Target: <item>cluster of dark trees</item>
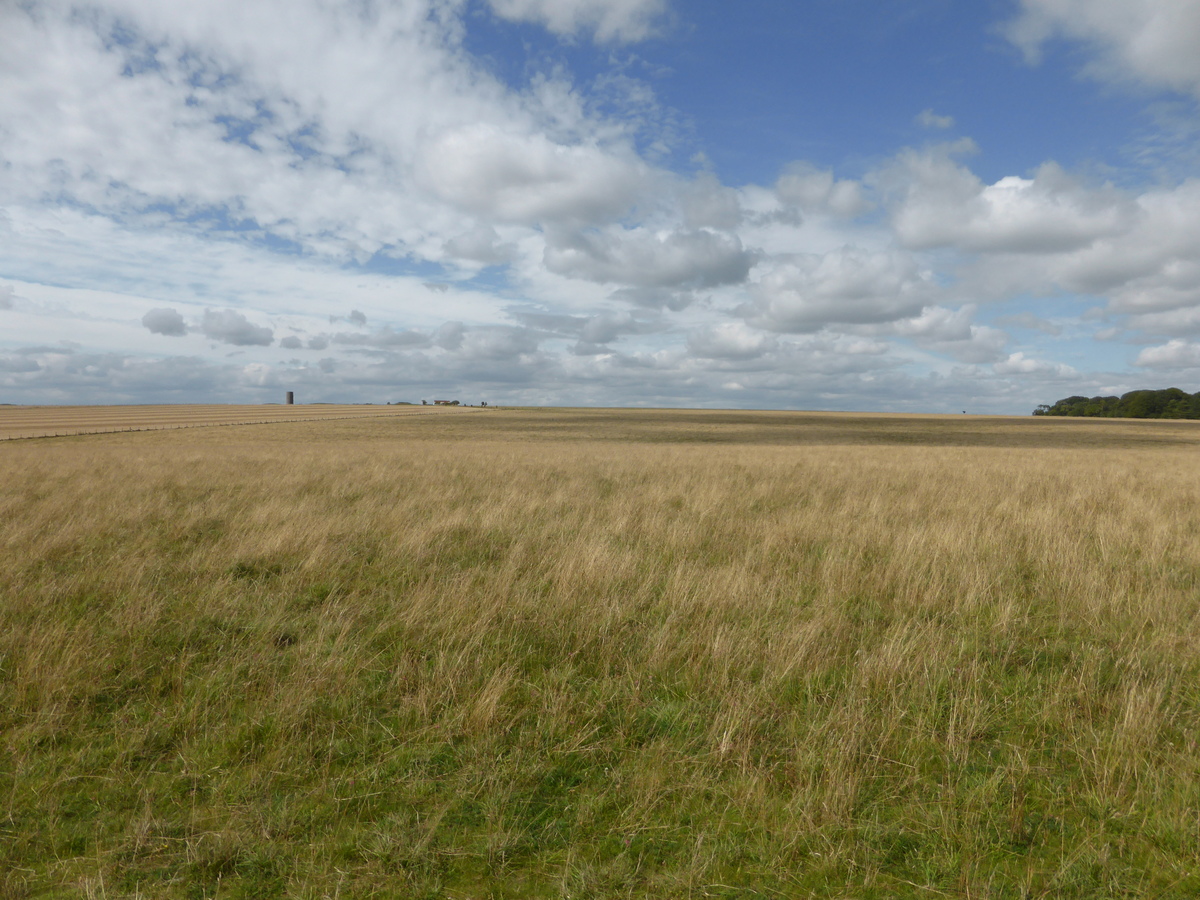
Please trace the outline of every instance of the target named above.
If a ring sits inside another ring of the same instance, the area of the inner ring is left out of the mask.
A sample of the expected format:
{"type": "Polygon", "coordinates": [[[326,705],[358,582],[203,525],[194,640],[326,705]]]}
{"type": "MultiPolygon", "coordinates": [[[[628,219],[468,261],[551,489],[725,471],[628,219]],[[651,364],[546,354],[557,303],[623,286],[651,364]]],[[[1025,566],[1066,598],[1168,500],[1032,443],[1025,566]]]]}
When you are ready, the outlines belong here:
{"type": "Polygon", "coordinates": [[[1190,394],[1176,387],[1163,390],[1136,390],[1120,396],[1094,397],[1073,396],[1058,401],[1052,405],[1040,405],[1032,415],[1138,418],[1200,419],[1200,392],[1190,394]]]}

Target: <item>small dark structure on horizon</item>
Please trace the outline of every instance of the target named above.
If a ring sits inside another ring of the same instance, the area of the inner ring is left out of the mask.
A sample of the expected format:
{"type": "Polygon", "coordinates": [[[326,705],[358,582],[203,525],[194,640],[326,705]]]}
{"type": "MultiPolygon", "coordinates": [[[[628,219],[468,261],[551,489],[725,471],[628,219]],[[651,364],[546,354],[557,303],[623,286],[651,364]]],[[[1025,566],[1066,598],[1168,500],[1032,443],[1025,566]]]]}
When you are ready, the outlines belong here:
{"type": "Polygon", "coordinates": [[[294,392],[288,391],[286,394],[286,405],[294,405],[294,392]]]}

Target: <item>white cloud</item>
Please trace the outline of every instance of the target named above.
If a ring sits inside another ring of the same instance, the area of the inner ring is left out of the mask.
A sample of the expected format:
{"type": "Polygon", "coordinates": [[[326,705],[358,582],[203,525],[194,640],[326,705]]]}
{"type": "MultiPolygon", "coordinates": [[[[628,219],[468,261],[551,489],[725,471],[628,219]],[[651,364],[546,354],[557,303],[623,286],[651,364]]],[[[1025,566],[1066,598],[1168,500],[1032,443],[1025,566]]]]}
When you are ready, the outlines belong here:
{"type": "Polygon", "coordinates": [[[497,15],[509,20],[532,22],[542,25],[555,34],[566,36],[583,31],[592,31],[598,42],[625,42],[640,41],[654,34],[667,8],[666,0],[488,0],[497,15]]]}
{"type": "Polygon", "coordinates": [[[143,298],[171,304],[188,315],[201,316],[204,306],[223,301],[274,316],[297,314],[312,318],[309,328],[328,321],[328,309],[350,303],[381,324],[389,321],[402,309],[406,324],[433,327],[450,317],[498,322],[502,317],[493,298],[468,289],[445,294],[432,301],[420,278],[366,272],[318,257],[277,254],[259,246],[167,228],[124,226],[104,217],[71,209],[40,210],[28,207],[8,207],[9,230],[0,235],[0,269],[27,283],[51,281],[74,291],[89,289],[129,298],[122,316],[137,319],[148,305],[143,298]]]}
{"type": "Polygon", "coordinates": [[[711,359],[744,360],[754,359],[775,348],[778,343],[776,339],[759,331],[753,330],[741,323],[731,322],[720,324],[696,331],[688,336],[687,345],[688,351],[695,356],[711,359]]]}
{"type": "Polygon", "coordinates": [[[641,323],[631,313],[613,313],[609,312],[586,318],[582,323],[578,333],[580,341],[588,344],[599,345],[608,344],[627,334],[636,334],[643,330],[641,323]]]}
{"type": "Polygon", "coordinates": [[[648,179],[647,168],[631,155],[619,155],[591,144],[567,145],[553,141],[543,134],[521,134],[486,124],[470,124],[447,131],[422,149],[420,168],[436,195],[465,212],[528,225],[550,221],[587,222],[613,219],[626,211],[648,179]]]}
{"type": "Polygon", "coordinates": [[[842,217],[852,217],[864,212],[868,207],[860,184],[854,181],[836,180],[831,171],[823,170],[804,162],[795,162],[788,166],[775,184],[775,193],[784,205],[795,207],[806,212],[820,212],[842,217]]]}
{"type": "Polygon", "coordinates": [[[759,358],[699,358],[678,347],[649,352],[554,355],[537,349],[530,335],[476,335],[478,355],[442,353],[424,348],[368,349],[360,355],[303,362],[285,357],[271,366],[259,362],[236,366],[187,357],[157,360],[119,354],[98,354],[50,348],[29,348],[37,352],[0,354],[0,389],[27,402],[261,402],[281,399],[283,389],[296,390],[306,401],[389,400],[455,396],[512,404],[752,406],[762,408],[949,410],[968,404],[973,411],[1027,409],[1063,392],[1053,384],[1054,376],[1023,375],[1010,379],[969,367],[943,377],[908,374],[886,343],[859,338],[804,337],[795,342],[780,341],[778,347],[759,358]]]}
{"type": "Polygon", "coordinates": [[[909,151],[901,155],[897,171],[889,173],[898,197],[891,208],[896,235],[910,248],[953,246],[972,251],[1026,253],[1059,253],[1085,247],[1102,238],[1127,232],[1133,225],[1140,209],[1128,196],[1109,186],[1087,188],[1054,163],[1041,165],[1033,179],[1012,175],[988,185],[952,158],[970,149],[971,145],[958,143],[922,152],[909,151]]]}
{"type": "MultiPolygon", "coordinates": [[[[1029,268],[1022,275],[1027,284],[1056,285],[1066,290],[1108,297],[1108,310],[1115,314],[1140,315],[1186,309],[1200,304],[1200,179],[1174,186],[1147,190],[1136,198],[1136,213],[1130,217],[1130,226],[1122,233],[1100,238],[1087,246],[1049,258],[1033,267],[1017,262],[1015,269],[1029,268]]],[[[1013,261],[1001,264],[1014,269],[1013,261]]]]}
{"type": "MultiPolygon", "coordinates": [[[[496,265],[508,262],[515,252],[515,246],[503,242],[495,227],[480,223],[467,231],[449,238],[444,245],[444,252],[456,262],[460,263],[465,261],[473,264],[496,265]]],[[[444,288],[446,285],[436,285],[430,289],[444,288]]]]}
{"type": "Polygon", "coordinates": [[[771,261],[753,288],[753,301],[742,308],[749,323],[772,331],[787,332],[816,331],[829,324],[867,324],[893,321],[913,315],[929,303],[937,289],[931,273],[923,269],[912,255],[893,251],[873,252],[854,247],[847,247],[822,255],[802,255],[771,261]]]}
{"type": "Polygon", "coordinates": [[[893,324],[892,329],[896,334],[932,341],[955,341],[969,339],[971,332],[972,317],[975,309],[968,307],[953,309],[942,306],[931,306],[923,309],[918,316],[898,321],[893,324]]]}
{"type": "Polygon", "coordinates": [[[210,0],[181,10],[149,0],[103,0],[78,17],[67,4],[46,0],[27,9],[4,4],[0,17],[0,110],[8,199],[35,203],[47,195],[60,196],[121,219],[199,214],[251,226],[325,256],[363,261],[388,248],[434,260],[456,252],[491,265],[505,257],[503,244],[480,245],[496,222],[607,221],[621,214],[646,186],[652,170],[632,151],[624,125],[588,113],[568,85],[542,78],[528,91],[509,90],[462,51],[461,5],[422,0],[393,4],[210,0]]]}
{"type": "Polygon", "coordinates": [[[921,344],[926,348],[951,357],[961,362],[975,364],[994,362],[1002,357],[1009,341],[1009,335],[1002,330],[982,325],[972,324],[968,337],[958,340],[928,341],[921,344]]]}
{"type": "Polygon", "coordinates": [[[623,229],[611,228],[601,231],[554,231],[549,234],[544,256],[545,267],[556,274],[602,283],[650,288],[708,287],[740,283],[747,278],[754,256],[745,249],[737,236],[706,230],[674,230],[663,233],[644,228],[623,229]]]}
{"type": "MultiPolygon", "coordinates": [[[[1170,335],[1200,335],[1200,303],[1164,311],[1129,315],[1125,320],[1125,326],[1129,330],[1157,336],[1170,335]]],[[[1095,337],[1102,340],[1105,335],[1098,332],[1095,337]]],[[[1114,332],[1113,337],[1121,334],[1119,329],[1114,332]]]]}
{"type": "Polygon", "coordinates": [[[174,309],[166,308],[157,308],[149,311],[142,317],[142,324],[152,333],[170,336],[182,336],[186,334],[188,329],[183,316],[174,309]]]}
{"type": "Polygon", "coordinates": [[[1136,365],[1148,368],[1159,369],[1190,368],[1200,367],[1200,344],[1189,341],[1174,339],[1163,345],[1145,348],[1139,354],[1136,360],[1136,365]]]}
{"type": "Polygon", "coordinates": [[[925,307],[919,316],[898,321],[890,326],[890,330],[897,335],[910,338],[920,347],[949,356],[961,362],[975,364],[994,362],[1001,359],[1008,342],[1008,335],[999,329],[973,324],[972,319],[976,310],[972,305],[955,309],[939,306],[925,307]]]}
{"type": "Polygon", "coordinates": [[[625,337],[659,333],[664,330],[662,318],[654,316],[647,318],[625,310],[611,310],[588,316],[580,316],[513,309],[511,314],[525,325],[546,336],[577,341],[571,352],[585,355],[611,352],[608,345],[625,337]]]}
{"type": "Polygon", "coordinates": [[[192,402],[234,392],[237,380],[232,367],[217,365],[192,357],[145,360],[112,353],[79,353],[67,350],[54,351],[32,347],[36,351],[19,357],[0,358],[0,386],[9,391],[20,390],[32,402],[53,403],[172,402],[192,402]]]}
{"type": "Polygon", "coordinates": [[[510,361],[525,355],[534,354],[538,348],[538,339],[531,330],[511,327],[466,328],[460,347],[455,351],[464,357],[474,360],[499,361],[510,361]]]}
{"type": "MultiPolygon", "coordinates": [[[[1004,331],[974,322],[983,304],[1080,292],[1113,327],[1113,338],[1191,336],[1200,326],[1200,181],[1124,190],[1073,177],[1054,165],[984,182],[960,159],[970,143],[903,153],[897,163],[850,180],[803,161],[787,163],[773,183],[728,186],[702,157],[698,174],[666,168],[690,152],[689,123],[661,107],[651,85],[629,74],[654,61],[598,52],[596,78],[576,84],[564,68],[525,76],[470,55],[472,29],[503,27],[465,0],[212,0],[178,5],[151,0],[35,0],[0,5],[0,265],[4,347],[59,347],[53,352],[0,355],[0,385],[22,399],[80,396],[112,399],[171,397],[170,377],[196,397],[254,399],[286,381],[313,398],[345,399],[372,385],[455,394],[459,385],[517,402],[692,402],[737,404],[903,407],[905,390],[931,397],[987,396],[1000,409],[1064,375],[1062,366],[1041,362],[1042,320],[996,317],[1035,332],[1011,355],[1004,331]],[[935,369],[948,379],[949,360],[961,361],[955,385],[913,375],[935,369]],[[165,348],[198,357],[152,361],[165,348]],[[243,365],[228,366],[230,344],[243,365]]],[[[490,0],[498,17],[547,27],[554,35],[611,44],[643,39],[668,22],[667,0],[490,0]]],[[[916,121],[928,128],[953,127],[951,117],[927,109],[916,121]]]]}
{"type": "Polygon", "coordinates": [[[1006,27],[1007,35],[1023,50],[1031,61],[1036,61],[1045,42],[1057,36],[1085,42],[1095,50],[1096,57],[1090,71],[1111,78],[1132,79],[1150,85],[1167,87],[1200,96],[1200,6],[1191,0],[1021,0],[1021,14],[1006,27]]]}
{"type": "Polygon", "coordinates": [[[999,375],[1030,375],[1051,376],[1061,378],[1069,378],[1077,376],[1078,372],[1068,365],[1040,360],[1028,357],[1024,352],[1017,351],[1013,353],[1006,359],[993,365],[993,370],[999,375]]]}
{"type": "Polygon", "coordinates": [[[1052,305],[1056,296],[1076,294],[1101,300],[1092,313],[1117,317],[1123,328],[1164,336],[1195,333],[1194,309],[1200,307],[1200,179],[1113,197],[1111,188],[1097,188],[1093,197],[1078,195],[1076,225],[1070,225],[1071,216],[1050,208],[1045,222],[1037,223],[1038,210],[1048,207],[1031,197],[1023,212],[1030,225],[1015,235],[1047,238],[1037,247],[1023,248],[1021,240],[1011,241],[1004,226],[972,206],[971,195],[956,202],[948,196],[933,203],[929,195],[913,200],[925,187],[915,188],[898,204],[897,229],[909,245],[938,239],[939,247],[979,254],[958,256],[953,293],[983,301],[1000,301],[1023,294],[1039,296],[1052,305]],[[1096,224],[1111,230],[1103,234],[1083,221],[1082,209],[1097,208],[1096,224]],[[917,209],[920,216],[904,218],[917,209]]]}
{"type": "Polygon", "coordinates": [[[721,230],[733,229],[741,222],[743,215],[737,191],[722,185],[712,173],[702,173],[682,188],[680,199],[680,204],[684,225],[691,229],[711,228],[721,230]]]}
{"type": "Polygon", "coordinates": [[[244,314],[229,309],[216,311],[206,309],[200,326],[203,333],[208,338],[237,346],[269,346],[273,341],[273,331],[269,327],[253,325],[244,314]]]}
{"type": "Polygon", "coordinates": [[[951,128],[955,125],[955,120],[952,116],[936,114],[932,109],[927,108],[916,116],[915,122],[925,128],[944,130],[951,128]]]}

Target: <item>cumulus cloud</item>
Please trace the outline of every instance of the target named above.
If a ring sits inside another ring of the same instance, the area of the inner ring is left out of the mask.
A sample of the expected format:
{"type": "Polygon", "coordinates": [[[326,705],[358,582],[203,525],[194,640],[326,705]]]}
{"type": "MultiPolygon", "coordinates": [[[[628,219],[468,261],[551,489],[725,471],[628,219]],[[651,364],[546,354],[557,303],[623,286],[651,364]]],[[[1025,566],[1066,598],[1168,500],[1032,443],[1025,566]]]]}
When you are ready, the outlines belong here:
{"type": "MultiPolygon", "coordinates": [[[[958,257],[957,292],[992,301],[1027,294],[1041,296],[1049,306],[1055,294],[1075,294],[1103,298],[1104,306],[1093,311],[1119,317],[1117,321],[1150,334],[1166,336],[1193,333],[1194,317],[1190,311],[1200,306],[1200,180],[1194,179],[1177,185],[1149,188],[1138,194],[1118,193],[1101,186],[1092,197],[1080,196],[1070,215],[1026,197],[1012,205],[1026,208],[1013,218],[1027,217],[1028,227],[1013,234],[1004,223],[1004,216],[993,216],[973,201],[978,192],[955,199],[906,196],[897,209],[897,230],[910,246],[933,245],[978,255],[958,257]],[[1097,210],[1095,221],[1089,224],[1083,212],[1091,206],[1097,210]],[[1038,206],[1046,213],[1046,220],[1038,222],[1038,206]],[[1042,241],[1035,246],[1026,246],[1033,237],[1042,241]]],[[[1013,321],[1015,325],[1051,333],[1043,323],[1013,321]]]]}
{"type": "Polygon", "coordinates": [[[247,400],[262,399],[254,395],[237,394],[238,381],[235,367],[210,363],[195,357],[170,357],[163,359],[143,359],[116,353],[69,353],[60,348],[26,348],[36,351],[24,360],[24,365],[7,365],[16,360],[0,358],[0,385],[8,390],[19,390],[34,403],[194,402],[199,399],[236,396],[247,400]]]}
{"type": "Polygon", "coordinates": [[[1064,364],[1050,362],[1028,357],[1024,352],[1019,351],[1010,354],[1008,358],[994,365],[993,369],[997,374],[1006,375],[1029,375],[1052,376],[1060,378],[1069,378],[1077,376],[1078,372],[1073,368],[1064,364]]]}
{"type": "Polygon", "coordinates": [[[823,212],[842,217],[852,217],[864,212],[869,206],[865,198],[862,187],[857,181],[835,180],[832,172],[823,170],[804,162],[796,162],[788,166],[775,184],[775,192],[785,206],[791,206],[807,212],[823,212]]]}
{"type": "Polygon", "coordinates": [[[855,247],[845,247],[822,255],[797,255],[789,259],[775,261],[752,288],[754,300],[740,309],[749,323],[772,331],[787,332],[812,332],[831,324],[863,324],[889,322],[912,316],[929,303],[936,289],[931,272],[924,270],[912,255],[894,251],[870,251],[855,247]]]}
{"type": "Polygon", "coordinates": [[[743,215],[737,192],[731,188],[722,185],[712,173],[703,173],[682,188],[680,195],[680,204],[684,225],[690,229],[709,228],[723,230],[735,228],[740,222],[743,215]]]}
{"type": "MultiPolygon", "coordinates": [[[[1125,316],[1124,323],[1128,330],[1140,332],[1144,335],[1163,336],[1183,336],[1200,334],[1200,305],[1190,305],[1159,312],[1142,313],[1125,316]]],[[[1097,332],[1094,336],[1099,340],[1107,336],[1102,332],[1097,332]]],[[[1112,337],[1119,336],[1122,330],[1113,328],[1112,337]]]]}
{"type": "Polygon", "coordinates": [[[660,318],[647,319],[627,311],[606,311],[590,316],[579,316],[512,309],[509,314],[527,326],[553,336],[573,339],[577,342],[573,351],[577,354],[610,353],[608,345],[626,336],[651,334],[664,330],[660,318]]]}
{"type": "Polygon", "coordinates": [[[1120,314],[1146,314],[1187,308],[1200,304],[1200,180],[1193,179],[1176,186],[1148,190],[1136,197],[1136,212],[1131,218],[1131,225],[1124,233],[1098,239],[1090,245],[1046,260],[1043,265],[1032,269],[1030,275],[1068,290],[1108,296],[1108,311],[1120,314]]]}
{"type": "Polygon", "coordinates": [[[1159,334],[1176,334],[1187,327],[1187,309],[1200,305],[1200,179],[1172,187],[1152,188],[1134,199],[1135,211],[1125,232],[1099,238],[1086,245],[1056,253],[1002,254],[993,260],[980,260],[968,274],[977,290],[998,295],[1026,292],[1046,293],[1050,289],[1106,297],[1106,310],[1159,334]]]}
{"type": "Polygon", "coordinates": [[[1009,341],[1009,335],[1002,330],[983,325],[972,324],[966,338],[958,340],[940,340],[918,342],[921,346],[965,363],[976,364],[990,363],[1002,358],[1009,341]]]}
{"type": "MultiPolygon", "coordinates": [[[[446,254],[456,260],[485,265],[498,265],[510,261],[516,249],[512,244],[503,242],[495,227],[480,223],[473,228],[451,238],[444,243],[443,249],[446,254]]],[[[433,290],[446,290],[447,285],[427,282],[426,286],[433,290]]]]}
{"type": "MultiPolygon", "coordinates": [[[[794,161],[770,184],[729,187],[698,157],[699,175],[666,169],[687,154],[649,86],[613,55],[596,79],[573,84],[565,67],[512,84],[472,54],[472,30],[499,24],[462,0],[349,3],[314,0],[216,0],[179,7],[147,0],[89,0],[85,16],[70,2],[38,0],[0,8],[0,267],[22,290],[19,332],[30,345],[79,340],[79,352],[4,357],[8,393],[33,398],[111,378],[119,399],[155,375],[248,399],[286,378],[312,396],[346,397],[345,385],[420,383],[538,402],[669,402],[791,404],[801,395],[835,406],[897,404],[900,391],[959,397],[962,387],[897,377],[926,362],[914,348],[962,362],[958,378],[1005,409],[1000,383],[1031,391],[1064,375],[1035,342],[1058,327],[1024,314],[994,319],[1023,329],[1022,353],[1011,354],[1004,330],[975,322],[976,304],[1045,297],[1047,317],[1066,322],[1058,295],[1087,294],[1115,336],[1157,342],[1200,334],[1200,180],[1121,189],[1075,177],[1054,165],[983,181],[962,161],[970,143],[908,151],[883,170],[844,180],[825,168],[794,161]],[[278,352],[246,353],[243,362],[139,368],[130,355],[88,353],[88,340],[123,340],[144,354],[147,334],[182,335],[190,328],[173,308],[143,311],[153,303],[185,309],[199,298],[236,297],[240,310],[209,310],[189,330],[240,349],[272,345],[271,320],[288,324],[278,352]],[[330,318],[330,299],[371,312],[330,318]],[[330,349],[330,358],[315,362],[294,351],[330,349]]],[[[666,22],[668,0],[488,0],[498,18],[537,24],[566,39],[641,40],[666,22]]],[[[1116,1],[1024,0],[1022,18],[1043,23],[1020,40],[1033,49],[1052,34],[1092,42],[1112,67],[1154,84],[1189,84],[1182,55],[1169,77],[1126,59],[1126,42],[1107,21],[1116,1]]],[[[1129,35],[1153,30],[1141,14],[1158,3],[1130,0],[1129,35]]],[[[953,127],[952,118],[927,109],[916,122],[931,129],[953,127]]],[[[0,309],[14,307],[13,289],[0,288],[0,309]]]]}
{"type": "Polygon", "coordinates": [[[269,327],[253,325],[244,314],[229,309],[216,311],[206,308],[201,324],[201,330],[206,337],[236,346],[269,346],[274,340],[273,331],[269,327]]]}
{"type": "Polygon", "coordinates": [[[521,356],[535,353],[538,349],[538,338],[531,329],[503,326],[485,326],[465,330],[462,342],[457,351],[463,356],[473,360],[502,361],[513,360],[521,356]]]}
{"type": "Polygon", "coordinates": [[[594,144],[563,144],[541,133],[526,133],[485,123],[474,123],[445,131],[422,150],[421,165],[425,180],[438,197],[467,213],[525,225],[559,222],[588,222],[614,219],[626,211],[646,184],[649,174],[646,166],[633,156],[604,149],[594,144]]]}
{"type": "Polygon", "coordinates": [[[751,329],[742,323],[724,323],[694,331],[688,336],[687,345],[688,352],[695,356],[709,359],[748,360],[760,357],[778,346],[777,339],[760,331],[751,329]]]}
{"type": "Polygon", "coordinates": [[[150,332],[168,336],[184,336],[187,332],[187,326],[181,314],[170,308],[157,308],[149,311],[143,316],[142,323],[150,332]]]}
{"type": "Polygon", "coordinates": [[[910,151],[900,155],[899,171],[891,173],[901,193],[891,212],[897,237],[911,248],[954,246],[973,251],[1029,253],[1059,253],[1085,247],[1102,238],[1125,233],[1132,227],[1139,212],[1136,202],[1111,186],[1089,189],[1052,162],[1040,167],[1033,178],[1006,176],[988,185],[952,157],[972,149],[970,143],[958,143],[920,152],[910,151]]]}
{"type": "Polygon", "coordinates": [[[579,329],[579,337],[581,341],[597,345],[608,344],[627,334],[635,334],[644,332],[641,322],[629,313],[610,313],[600,314],[586,318],[579,329]]]}
{"type": "Polygon", "coordinates": [[[1192,368],[1200,367],[1200,344],[1189,341],[1174,339],[1163,345],[1145,348],[1139,354],[1136,360],[1136,365],[1147,368],[1158,369],[1192,368]]]}
{"type": "Polygon", "coordinates": [[[462,353],[435,353],[420,349],[373,349],[366,353],[308,362],[293,360],[265,366],[175,358],[150,366],[142,357],[63,352],[63,348],[45,347],[32,354],[0,354],[0,388],[29,402],[260,402],[278,398],[282,386],[299,391],[308,401],[394,400],[397,383],[409,384],[409,398],[440,396],[483,397],[507,404],[612,405],[622,403],[773,408],[932,410],[955,408],[969,397],[972,410],[1028,410],[1049,396],[1063,395],[1053,376],[1021,375],[1010,378],[969,366],[944,376],[916,376],[886,342],[858,337],[817,336],[783,341],[760,357],[699,357],[680,345],[626,354],[612,351],[580,354],[574,347],[561,354],[537,349],[537,334],[467,329],[462,353]]]}
{"type": "MultiPolygon", "coordinates": [[[[194,3],[185,16],[146,0],[97,0],[85,17],[64,3],[5,5],[0,30],[0,107],[9,187],[29,204],[51,194],[128,222],[150,206],[156,223],[196,215],[240,222],[240,233],[274,237],[325,257],[363,262],[384,251],[438,261],[447,254],[487,265],[506,261],[513,245],[492,238],[495,223],[606,222],[622,214],[659,174],[638,155],[624,126],[589,109],[570,84],[544,78],[528,91],[509,88],[463,49],[465,4],[426,0],[381,4],[324,3],[319,0],[194,3]],[[419,85],[419,90],[394,90],[396,84],[419,85]]],[[[588,27],[607,40],[642,35],[662,3],[645,0],[560,0],[497,2],[502,15],[543,20],[552,27],[588,27]]]]}
{"type": "Polygon", "coordinates": [[[956,341],[968,339],[970,335],[974,309],[970,307],[954,309],[942,306],[932,306],[922,309],[919,315],[897,321],[892,326],[891,330],[900,335],[931,341],[956,341]]]}
{"type": "Polygon", "coordinates": [[[1023,50],[1030,61],[1037,62],[1044,43],[1057,36],[1084,42],[1094,50],[1095,57],[1089,71],[1109,78],[1130,79],[1149,85],[1166,87],[1200,96],[1200,7],[1189,0],[1021,0],[1021,12],[1006,28],[1007,36],[1023,50]]]}
{"type": "Polygon", "coordinates": [[[543,257],[546,267],[557,274],[602,283],[619,284],[647,288],[709,287],[742,282],[746,279],[754,259],[753,254],[745,249],[737,236],[705,230],[675,230],[665,233],[657,233],[646,228],[596,231],[558,231],[549,235],[543,257]]]}
{"type": "Polygon", "coordinates": [[[898,321],[890,326],[890,330],[897,335],[910,338],[920,347],[949,356],[961,362],[975,364],[995,362],[1003,358],[1003,352],[1008,342],[1008,335],[1000,329],[973,324],[974,306],[969,305],[955,309],[941,306],[925,307],[919,316],[898,321]]]}
{"type": "Polygon", "coordinates": [[[583,31],[591,31],[598,42],[630,42],[643,40],[656,32],[659,23],[667,10],[666,0],[488,0],[496,14],[507,20],[538,23],[559,36],[573,35],[583,31]]]}
{"type": "MultiPolygon", "coordinates": [[[[16,355],[18,356],[0,357],[0,373],[23,374],[41,372],[42,366],[38,361],[27,356],[16,355]]],[[[7,384],[12,384],[13,380],[8,380],[7,384]]]]}

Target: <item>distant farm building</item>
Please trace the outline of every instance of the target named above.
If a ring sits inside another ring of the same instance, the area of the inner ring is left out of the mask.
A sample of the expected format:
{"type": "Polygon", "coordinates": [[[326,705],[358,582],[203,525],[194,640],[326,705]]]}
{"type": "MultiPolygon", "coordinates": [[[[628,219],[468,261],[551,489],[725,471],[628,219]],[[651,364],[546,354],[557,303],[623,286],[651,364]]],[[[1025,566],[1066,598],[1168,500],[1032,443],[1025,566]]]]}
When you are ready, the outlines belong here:
{"type": "Polygon", "coordinates": [[[434,405],[455,406],[461,405],[458,400],[434,400],[434,405]]]}

